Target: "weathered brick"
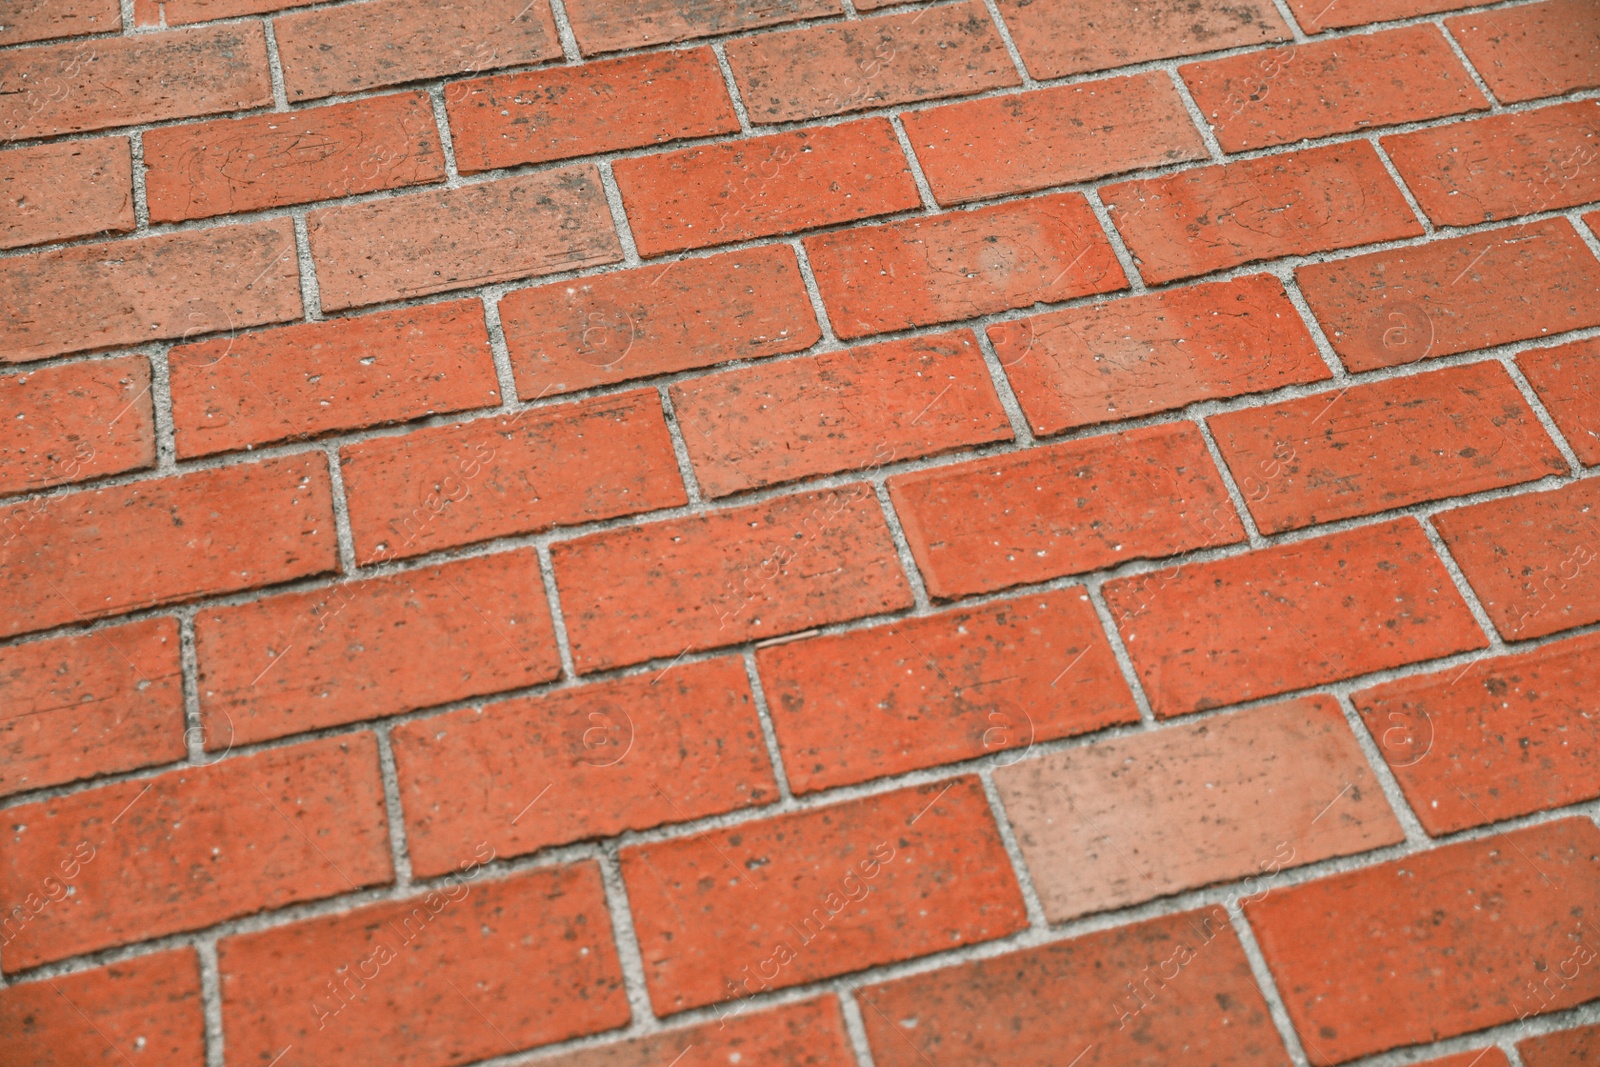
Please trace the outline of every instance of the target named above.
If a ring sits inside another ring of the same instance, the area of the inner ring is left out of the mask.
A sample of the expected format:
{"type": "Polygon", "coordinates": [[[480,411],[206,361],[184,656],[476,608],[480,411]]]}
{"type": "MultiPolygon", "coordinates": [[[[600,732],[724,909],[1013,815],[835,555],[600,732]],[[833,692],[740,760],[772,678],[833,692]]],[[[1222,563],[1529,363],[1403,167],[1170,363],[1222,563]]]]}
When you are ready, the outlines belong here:
{"type": "Polygon", "coordinates": [[[1527,378],[1544,406],[1580,461],[1587,466],[1600,465],[1600,392],[1600,339],[1590,339],[1550,348],[1530,350],[1519,355],[1516,360],[1518,368],[1527,378]]]}
{"type": "Polygon", "coordinates": [[[1243,541],[1244,531],[1194,424],[1176,423],[1050,445],[1010,455],[895,476],[888,480],[889,492],[930,595],[942,600],[1091,571],[1130,559],[1162,557],[1195,548],[1243,541]]]}
{"type": "Polygon", "coordinates": [[[1544,2],[1456,17],[1446,21],[1448,28],[1492,92],[1501,102],[1508,103],[1564,94],[1574,90],[1600,86],[1600,10],[1588,0],[1551,0],[1544,2]]]}
{"type": "Polygon", "coordinates": [[[1582,1067],[1587,1063],[1600,1062],[1600,1025],[1590,1025],[1521,1040],[1516,1047],[1525,1067],[1582,1067]]]}
{"type": "Polygon", "coordinates": [[[141,356],[60,365],[0,378],[0,496],[154,466],[156,457],[149,362],[141,356]]]}
{"type": "Polygon", "coordinates": [[[0,221],[0,248],[14,248],[100,234],[123,233],[134,230],[131,160],[128,141],[119,136],[91,140],[48,144],[0,152],[0,203],[7,205],[6,217],[0,221]]]}
{"type": "Polygon", "coordinates": [[[1290,38],[1290,31],[1270,1],[1262,0],[1011,0],[998,0],[998,8],[1032,77],[1043,79],[1124,66],[1142,62],[1290,38]]]}
{"type": "Polygon", "coordinates": [[[832,993],[815,999],[762,1011],[725,1015],[713,1023],[652,1034],[609,1045],[597,1046],[548,1059],[549,1067],[658,1067],[669,1063],[677,1067],[725,1067],[742,1063],[781,1065],[785,1067],[856,1067],[857,1061],[841,1022],[839,1003],[832,993]]]}
{"type": "MultiPolygon", "coordinates": [[[[1286,0],[1297,22],[1306,34],[1315,34],[1324,30],[1357,26],[1430,14],[1472,6],[1472,0],[1334,0],[1286,0]]],[[[1486,1060],[1482,1067],[1495,1067],[1486,1060]]]]}
{"type": "Polygon", "coordinates": [[[1510,1067],[1509,1061],[1499,1047],[1482,1048],[1419,1063],[1417,1067],[1510,1067]]]}
{"type": "Polygon", "coordinates": [[[132,0],[135,27],[174,26],[248,15],[270,13],[296,7],[307,6],[316,0],[132,0]]]}
{"type": "Polygon", "coordinates": [[[734,0],[717,4],[684,3],[679,0],[572,0],[566,11],[582,54],[588,55],[728,33],[808,18],[840,14],[839,0],[734,0]]]}
{"type": "Polygon", "coordinates": [[[13,0],[6,6],[4,26],[0,26],[0,45],[10,45],[57,38],[115,31],[121,28],[121,12],[118,0],[13,0]]]}

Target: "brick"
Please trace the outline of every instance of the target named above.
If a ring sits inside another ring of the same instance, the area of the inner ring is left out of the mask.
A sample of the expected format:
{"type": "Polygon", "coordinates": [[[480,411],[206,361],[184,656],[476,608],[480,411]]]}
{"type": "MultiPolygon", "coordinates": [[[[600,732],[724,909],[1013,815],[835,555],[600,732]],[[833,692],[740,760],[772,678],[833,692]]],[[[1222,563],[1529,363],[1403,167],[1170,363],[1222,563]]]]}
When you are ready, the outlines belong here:
{"type": "Polygon", "coordinates": [[[1138,720],[1138,712],[1084,589],[1075,587],[757,649],[756,658],[790,786],[797,795],[1011,750],[1138,720]]]}
{"type": "Polygon", "coordinates": [[[168,362],[177,454],[186,458],[358,429],[498,404],[500,396],[481,303],[470,300],[399,309],[222,338],[170,350],[168,362]]]}
{"type": "Polygon", "coordinates": [[[28,361],[73,352],[144,344],[297,319],[303,314],[292,221],[284,218],[249,224],[179,232],[107,244],[85,245],[9,258],[0,263],[0,291],[21,295],[0,320],[0,362],[28,361]]]}
{"type": "Polygon", "coordinates": [[[392,734],[412,865],[419,875],[445,874],[477,841],[487,841],[501,858],[522,855],[550,846],[686,821],[777,801],[778,792],[744,666],[737,656],[680,665],[662,674],[642,674],[413,721],[397,727],[392,734]],[[460,783],[471,781],[477,786],[463,797],[460,783]]]}
{"type": "Polygon", "coordinates": [[[440,0],[421,7],[406,0],[369,0],[360,4],[285,15],[273,20],[286,93],[291,102],[515,65],[530,64],[561,58],[562,50],[548,4],[541,0],[440,0]]]}
{"type": "Polygon", "coordinates": [[[1267,259],[1312,253],[1420,235],[1423,231],[1369,142],[1359,141],[1193,169],[1160,178],[1112,184],[1099,191],[1113,222],[1130,249],[1146,283],[1157,284],[1267,259]]]}
{"type": "Polygon", "coordinates": [[[32,913],[22,922],[11,912],[13,935],[7,945],[7,968],[21,969],[91,951],[204,928],[222,920],[390,882],[392,875],[377,747],[369,733],[313,741],[81,792],[6,810],[7,849],[0,853],[0,901],[19,902],[32,913]],[[57,869],[72,891],[57,899],[41,897],[57,869]]]}
{"type": "Polygon", "coordinates": [[[259,25],[233,24],[148,35],[111,37],[10,50],[0,53],[0,92],[10,100],[9,113],[0,118],[0,142],[188,118],[272,105],[264,32],[259,25]]]}
{"type": "Polygon", "coordinates": [[[1044,189],[1138,169],[1207,157],[1204,145],[1169,78],[1162,71],[1047,88],[904,113],[901,118],[935,199],[945,205],[1044,189]]]}
{"type": "Polygon", "coordinates": [[[712,498],[812,476],[854,470],[1013,437],[976,340],[969,331],[885,343],[729,371],[677,383],[671,387],[672,403],[702,492],[712,498]]]}
{"type": "Polygon", "coordinates": [[[880,117],[840,125],[813,128],[615,161],[613,168],[640,255],[650,256],[773,235],[914,209],[921,205],[907,163],[890,123],[880,117]]]}
{"type": "Polygon", "coordinates": [[[109,488],[40,499],[10,507],[1,523],[7,536],[0,543],[0,636],[10,636],[200,597],[251,589],[335,570],[337,551],[329,478],[324,459],[315,453],[146,480],[109,488]]]}
{"type": "Polygon", "coordinates": [[[656,392],[647,390],[425,429],[350,445],[342,450],[341,461],[357,557],[365,562],[415,555],[443,548],[685,504],[687,498],[656,392]]]}
{"type": "Polygon", "coordinates": [[[1545,349],[1529,350],[1516,358],[1518,368],[1531,384],[1542,403],[1582,464],[1589,466],[1600,465],[1600,390],[1600,340],[1591,339],[1545,349]]]}
{"type": "Polygon", "coordinates": [[[95,33],[112,32],[121,28],[121,12],[118,0],[13,0],[7,5],[4,25],[0,27],[0,46],[95,33]]]}
{"type": "Polygon", "coordinates": [[[1195,548],[1244,540],[1244,533],[1196,426],[1183,422],[1045,446],[1019,453],[891,477],[887,487],[930,596],[948,599],[1097,570],[1130,559],[1162,557],[1195,548]]]}
{"type": "Polygon", "coordinates": [[[1268,0],[1019,0],[999,0],[997,8],[1010,30],[1028,72],[1039,80],[1228,48],[1290,39],[1290,30],[1268,0]]]}
{"type": "Polygon", "coordinates": [[[865,1005],[862,1015],[875,1063],[882,1067],[926,1067],[927,1062],[971,1064],[975,1067],[1060,1067],[1076,1056],[1081,1067],[1133,1064],[1226,1064],[1230,1067],[1275,1067],[1289,1060],[1241,947],[1225,916],[1216,911],[1186,912],[864,987],[858,995],[865,1005]]]}
{"type": "Polygon", "coordinates": [[[1600,265],[1565,219],[1554,219],[1299,267],[1295,275],[1308,303],[1342,362],[1352,371],[1372,370],[1600,324],[1600,265]]]}
{"type": "Polygon", "coordinates": [[[609,1045],[597,1046],[548,1059],[550,1067],[661,1067],[679,1057],[678,1067],[725,1067],[730,1064],[770,1064],[797,1067],[856,1067],[857,1062],[839,1017],[839,1003],[834,994],[828,994],[812,1000],[719,1019],[717,1023],[667,1031],[609,1045]]]}
{"type": "Polygon", "coordinates": [[[1225,152],[1234,152],[1486,109],[1489,105],[1435,24],[1420,25],[1237,55],[1183,66],[1179,71],[1225,152]]]}
{"type": "Polygon", "coordinates": [[[542,396],[650,376],[803,350],[822,337],[791,246],[780,244],[593,276],[509,293],[500,303],[500,316],[520,394],[542,396]]]}
{"type": "Polygon", "coordinates": [[[1566,1007],[1600,996],[1600,970],[1581,967],[1569,983],[1555,976],[1556,968],[1572,963],[1574,952],[1594,956],[1584,944],[1583,916],[1600,907],[1600,831],[1589,819],[1573,818],[1455,844],[1276,892],[1244,909],[1312,1064],[1331,1064],[1398,1046],[1431,1041],[1508,1022],[1540,1009],[1538,981],[1542,979],[1555,1006],[1566,1007]],[[1427,1012],[1393,1011],[1394,1004],[1429,1004],[1427,1012]]]}
{"type": "Polygon", "coordinates": [[[1271,882],[1282,869],[1403,842],[1404,834],[1333,697],[1315,696],[1057,752],[996,771],[996,783],[1048,920],[1056,923],[1250,875],[1252,892],[1271,882]]]}
{"type": "Polygon", "coordinates": [[[1600,480],[1585,479],[1548,492],[1533,492],[1451,510],[1434,516],[1434,523],[1497,630],[1506,640],[1527,640],[1600,620],[1600,480]]]}
{"type": "Polygon", "coordinates": [[[154,466],[156,458],[149,362],[141,356],[60,365],[0,378],[0,495],[34,490],[154,466]]]}
{"type": "Polygon", "coordinates": [[[714,53],[705,49],[659,52],[570,67],[499,76],[447,85],[445,97],[457,167],[464,173],[648,146],[675,140],[736,132],[739,124],[714,53]]]}
{"type": "Polygon", "coordinates": [[[786,122],[965,94],[1021,83],[999,35],[981,0],[955,5],[736,39],[725,46],[729,64],[752,123],[786,122]]]}
{"type": "MultiPolygon", "coordinates": [[[[1335,0],[1286,0],[1298,24],[1309,35],[1329,29],[1363,26],[1369,23],[1390,21],[1458,9],[1472,5],[1472,0],[1335,0]]],[[[1481,1067],[1496,1067],[1486,1060],[1481,1067]]]]}
{"type": "Polygon", "coordinates": [[[195,643],[199,667],[200,710],[209,747],[255,741],[393,714],[552,680],[561,672],[550,615],[534,550],[455,561],[441,566],[201,611],[195,618],[195,643]]]}
{"type": "Polygon", "coordinates": [[[224,938],[217,944],[223,1021],[231,1057],[265,1065],[276,1055],[284,1067],[376,1060],[399,1067],[442,1067],[624,1026],[630,1018],[598,866],[589,862],[532,871],[494,882],[481,877],[470,850],[462,858],[463,873],[426,893],[263,931],[224,938]]]}
{"type": "Polygon", "coordinates": [[[1418,1067],[1510,1067],[1509,1061],[1499,1048],[1492,1046],[1488,1048],[1471,1050],[1462,1053],[1422,1062],[1418,1067]]]}
{"type": "Polygon", "coordinates": [[[306,221],[324,309],[330,310],[372,304],[616,262],[623,257],[596,167],[588,165],[313,212],[306,221]]]}
{"type": "Polygon", "coordinates": [[[1213,415],[1207,423],[1259,529],[1272,533],[1515,484],[1567,472],[1567,465],[1501,363],[1486,361],[1413,376],[1351,386],[1275,404],[1213,415]]]}
{"type": "Polygon", "coordinates": [[[1485,646],[1487,642],[1415,519],[1404,518],[1313,539],[1109,582],[1102,589],[1156,715],[1167,717],[1274,695],[1485,646]]]}
{"type": "Polygon", "coordinates": [[[657,1015],[749,996],[1007,935],[1027,926],[1024,905],[978,778],[966,776],[664,842],[623,849],[620,862],[632,909],[651,1003],[657,1015]]]}
{"type": "Polygon", "coordinates": [[[1074,192],[883,225],[836,231],[804,242],[823,300],[838,336],[847,338],[934,323],[957,321],[1004,310],[1126,288],[1128,282],[1085,197],[1074,192]]]}
{"type": "Polygon", "coordinates": [[[152,222],[192,219],[303,203],[444,180],[444,161],[429,98],[420,91],[296,111],[217,120],[148,131],[143,136],[146,190],[152,222]]]}
{"type": "Polygon", "coordinates": [[[186,756],[184,702],[177,621],[160,617],[74,636],[0,648],[0,750],[6,757],[0,768],[0,796],[182,759],[186,756]]]}
{"type": "Polygon", "coordinates": [[[174,26],[254,14],[264,14],[307,5],[315,0],[133,0],[134,24],[139,27],[174,26]]]}
{"type": "Polygon", "coordinates": [[[136,1067],[157,1063],[174,1067],[205,1067],[204,1010],[202,1005],[198,957],[192,947],[147,955],[99,968],[12,986],[0,992],[0,1060],[14,1067],[136,1067]]]}
{"type": "Polygon", "coordinates": [[[1082,306],[989,326],[988,335],[1034,433],[1042,435],[1178,409],[1201,400],[1222,399],[1325,379],[1331,376],[1278,279],[1264,273],[1082,306]]]}
{"type": "Polygon", "coordinates": [[[83,141],[48,144],[0,152],[0,199],[7,207],[7,217],[0,224],[0,248],[18,248],[74,238],[133,231],[135,223],[132,199],[131,157],[127,140],[121,136],[83,141]]]}
{"type": "Polygon", "coordinates": [[[1600,159],[1600,102],[1591,99],[1525,112],[1500,115],[1382,138],[1382,143],[1411,192],[1435,224],[1462,226],[1600,201],[1600,178],[1589,165],[1600,159]]]}
{"type": "Polygon", "coordinates": [[[1600,1026],[1590,1025],[1521,1040],[1516,1047],[1525,1067],[1581,1067],[1585,1062],[1594,1063],[1600,1056],[1600,1026]]]}
{"type": "Polygon", "coordinates": [[[1551,0],[1504,10],[1480,12],[1446,20],[1447,27],[1493,93],[1504,104],[1600,86],[1600,10],[1586,0],[1551,0]]]}
{"type": "Polygon", "coordinates": [[[839,0],[784,0],[780,4],[764,0],[742,0],[713,4],[686,4],[676,0],[572,0],[566,11],[579,47],[584,56],[735,32],[802,19],[840,14],[839,0]]]}

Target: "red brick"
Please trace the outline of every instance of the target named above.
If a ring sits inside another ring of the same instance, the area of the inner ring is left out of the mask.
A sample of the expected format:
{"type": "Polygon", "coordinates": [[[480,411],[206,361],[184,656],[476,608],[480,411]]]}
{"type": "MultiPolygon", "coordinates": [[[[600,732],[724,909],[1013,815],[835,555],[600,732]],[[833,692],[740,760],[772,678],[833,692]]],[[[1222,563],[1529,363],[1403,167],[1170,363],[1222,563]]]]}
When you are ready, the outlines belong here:
{"type": "Polygon", "coordinates": [[[821,338],[792,246],[780,244],[595,276],[511,292],[500,302],[500,315],[520,394],[537,397],[744,359],[753,359],[806,349],[821,338]]]}
{"type": "Polygon", "coordinates": [[[1527,351],[1517,357],[1517,366],[1533,387],[1542,403],[1582,464],[1589,466],[1600,465],[1600,408],[1600,339],[1590,339],[1550,348],[1527,351]]]}
{"type": "Polygon", "coordinates": [[[32,914],[19,923],[13,910],[6,966],[18,969],[95,950],[203,928],[226,919],[389,882],[392,876],[377,748],[371,734],[318,740],[7,809],[7,849],[0,853],[0,901],[21,902],[32,914]],[[56,900],[42,897],[57,869],[73,891],[56,900]]]}
{"type": "Polygon", "coordinates": [[[413,869],[421,875],[445,874],[476,841],[487,841],[502,858],[525,854],[550,846],[695,819],[776,801],[779,795],[743,664],[736,656],[677,666],[661,674],[643,674],[409,722],[392,734],[413,869]],[[476,785],[463,796],[462,782],[476,785]]]}
{"type": "Polygon", "coordinates": [[[1500,363],[1487,361],[1417,375],[1358,385],[1262,407],[1218,414],[1208,420],[1219,448],[1260,530],[1272,533],[1520,483],[1567,472],[1568,466],[1500,363]]]}
{"type": "Polygon", "coordinates": [[[231,1058],[265,1065],[277,1055],[280,1067],[376,1062],[402,1067],[442,1067],[626,1025],[630,1016],[598,868],[593,862],[536,870],[493,882],[482,878],[470,849],[461,856],[463,873],[427,893],[259,932],[223,938],[218,945],[223,1024],[231,1058]]]}
{"type": "Polygon", "coordinates": [[[141,356],[54,366],[0,378],[0,495],[33,490],[153,466],[156,458],[149,362],[141,356]]]}
{"type": "Polygon", "coordinates": [[[175,26],[254,14],[269,13],[310,4],[316,0],[133,0],[134,25],[142,27],[175,26]]]}
{"type": "Polygon", "coordinates": [[[1131,250],[1146,283],[1157,284],[1267,259],[1312,253],[1418,235],[1423,231],[1369,142],[1359,141],[1193,169],[1165,177],[1110,185],[1100,191],[1115,226],[1131,250]]]}
{"type": "Polygon", "coordinates": [[[672,1062],[677,1067],[725,1067],[742,1063],[780,1065],[784,1067],[854,1067],[858,1064],[840,1020],[838,1000],[832,993],[810,1000],[762,1011],[722,1017],[715,1022],[638,1037],[616,1044],[597,1046],[545,1060],[552,1067],[658,1067],[672,1062]]]}
{"type": "Polygon", "coordinates": [[[1048,188],[1138,169],[1206,157],[1204,145],[1169,78],[1162,71],[1055,87],[904,113],[901,118],[935,198],[945,205],[1048,188]]]}
{"type": "Polygon", "coordinates": [[[152,222],[200,218],[308,202],[444,180],[446,170],[428,95],[419,91],[290,112],[211,121],[148,131],[143,137],[147,197],[152,222]]]}
{"type": "Polygon", "coordinates": [[[291,14],[273,20],[287,98],[292,102],[434,78],[561,58],[562,50],[548,4],[542,0],[441,0],[420,6],[407,0],[368,0],[362,3],[291,14]]]}
{"type": "Polygon", "coordinates": [[[1048,921],[1055,923],[1245,876],[1270,883],[1281,869],[1403,842],[1404,834],[1333,697],[1315,696],[1066,750],[996,771],[996,782],[1048,921]]]}
{"type": "Polygon", "coordinates": [[[924,1067],[931,1062],[988,1067],[1063,1067],[1076,1056],[1074,1067],[1225,1064],[1229,1067],[1278,1067],[1289,1060],[1236,935],[1219,909],[1173,915],[866,987],[859,993],[866,1030],[877,1067],[924,1067]]]}
{"type": "Polygon", "coordinates": [[[840,14],[839,0],[787,0],[775,4],[765,0],[734,0],[730,3],[687,4],[677,0],[571,0],[566,11],[582,53],[588,55],[723,34],[808,18],[840,14]]]}
{"type": "Polygon", "coordinates": [[[572,67],[508,75],[450,84],[444,94],[459,171],[466,173],[640,147],[676,140],[736,132],[739,124],[714,54],[707,48],[684,51],[659,52],[572,67]]]}
{"type": "Polygon", "coordinates": [[[920,203],[905,157],[887,119],[871,118],[841,125],[814,128],[615,161],[613,167],[640,255],[649,256],[813,228],[917,208],[920,203]]]}
{"type": "Polygon", "coordinates": [[[969,330],[956,333],[902,340],[723,372],[672,385],[672,402],[701,490],[712,498],[812,476],[865,468],[1013,437],[976,340],[969,330]]]}
{"type": "Polygon", "coordinates": [[[998,8],[1010,31],[1028,71],[1035,78],[1044,79],[1289,38],[1291,32],[1269,0],[999,0],[998,8]]]}
{"type": "Polygon", "coordinates": [[[1509,1061],[1499,1048],[1491,1046],[1483,1049],[1476,1049],[1454,1055],[1447,1056],[1422,1062],[1417,1067],[1510,1067],[1509,1061]]]}
{"type": "Polygon", "coordinates": [[[201,712],[209,747],[253,742],[324,727],[389,715],[548,681],[560,675],[560,664],[536,553],[525,551],[466,559],[437,567],[201,611],[195,621],[201,712]]]}
{"type": "Polygon", "coordinates": [[[171,350],[168,361],[178,456],[186,458],[323,435],[498,404],[500,397],[481,303],[469,300],[407,308],[216,339],[171,350]]]}
{"type": "Polygon", "coordinates": [[[931,597],[948,599],[1097,570],[1129,559],[1163,557],[1194,548],[1242,541],[1245,535],[1195,425],[1177,423],[1061,443],[1003,456],[895,476],[888,481],[889,492],[931,597]]]}
{"type": "Polygon", "coordinates": [[[1183,66],[1180,72],[1224,151],[1233,152],[1486,109],[1489,105],[1435,24],[1420,25],[1239,55],[1183,66]]]}
{"type": "Polygon", "coordinates": [[[0,796],[181,759],[186,755],[184,709],[177,623],[161,617],[86,634],[0,648],[0,750],[6,758],[0,765],[0,796]]]}
{"type": "Polygon", "coordinates": [[[913,600],[884,517],[869,484],[857,483],[689,517],[607,531],[552,545],[551,554],[574,659],[581,673],[784,634],[912,606],[913,600]]]}
{"type": "Polygon", "coordinates": [[[1527,640],[1600,620],[1600,480],[1585,479],[1551,491],[1529,493],[1447,511],[1434,516],[1434,523],[1499,633],[1507,640],[1527,640]]]}
{"type": "Polygon", "coordinates": [[[314,453],[165,477],[12,505],[0,524],[6,535],[0,542],[0,636],[9,636],[195,598],[255,588],[331,571],[338,565],[329,476],[323,457],[314,453]]]}
{"type": "Polygon", "coordinates": [[[1581,1067],[1585,1064],[1600,1061],[1600,1026],[1591,1025],[1522,1040],[1518,1043],[1517,1049],[1525,1067],[1581,1067]]]}
{"type": "Polygon", "coordinates": [[[1600,158],[1600,100],[1575,102],[1527,112],[1500,115],[1383,138],[1383,146],[1423,210],[1435,224],[1461,226],[1600,201],[1600,178],[1590,165],[1600,158]]]}
{"type": "Polygon", "coordinates": [[[164,339],[187,337],[300,318],[302,308],[292,220],[285,218],[249,224],[179,232],[105,244],[86,245],[9,258],[0,263],[0,290],[19,295],[0,320],[0,362],[28,361],[71,352],[144,344],[164,339]]]}
{"type": "Polygon", "coordinates": [[[595,166],[587,165],[312,212],[306,222],[325,310],[384,302],[615,262],[623,257],[595,166]]]}
{"type": "Polygon", "coordinates": [[[836,334],[847,338],[922,325],[967,319],[1004,310],[1126,288],[1128,283],[1104,234],[1082,194],[1067,193],[878,226],[843,230],[808,239],[804,244],[836,334]]]}
{"type": "Polygon", "coordinates": [[[987,332],[1034,433],[1043,435],[1177,409],[1200,400],[1226,398],[1329,378],[1330,374],[1278,279],[1271,275],[1261,274],[1088,305],[990,326],[987,332]]]}
{"type": "MultiPolygon", "coordinates": [[[[1286,0],[1297,22],[1306,33],[1313,34],[1329,29],[1363,26],[1369,23],[1390,21],[1457,9],[1473,5],[1473,0],[1286,0]]],[[[1486,1060],[1482,1067],[1495,1067],[1486,1060]]]]}
{"type": "Polygon", "coordinates": [[[1487,642],[1415,519],[1404,518],[1323,537],[1109,582],[1102,588],[1155,713],[1165,717],[1261,698],[1485,646],[1487,642]]]}
{"type": "Polygon", "coordinates": [[[0,53],[0,92],[9,99],[9,111],[0,121],[0,142],[179,119],[270,105],[272,101],[264,33],[259,25],[233,24],[148,35],[111,37],[10,50],[0,53]]]}
{"type": "Polygon", "coordinates": [[[1600,9],[1587,0],[1550,0],[1546,2],[1450,18],[1445,24],[1498,100],[1508,103],[1564,94],[1574,90],[1600,86],[1600,9]]]}
{"type": "Polygon", "coordinates": [[[1576,952],[1594,956],[1584,945],[1584,917],[1600,907],[1600,832],[1589,819],[1573,818],[1452,845],[1283,890],[1244,908],[1312,1064],[1332,1064],[1394,1047],[1430,1041],[1512,1021],[1541,1007],[1534,982],[1545,979],[1555,1006],[1566,1007],[1600,996],[1600,968],[1580,968],[1569,983],[1554,974],[1576,952]],[[1395,1011],[1396,1004],[1428,1005],[1427,1011],[1395,1011]]]}
{"type": "Polygon", "coordinates": [[[204,1067],[206,1060],[204,1042],[205,1025],[197,955],[191,947],[134,958],[104,967],[10,987],[0,992],[0,1060],[13,1067],[142,1067],[147,1064],[175,1067],[204,1067]]]}
{"type": "Polygon", "coordinates": [[[415,431],[404,436],[378,438],[343,448],[341,461],[357,555],[363,562],[409,556],[448,547],[685,504],[687,498],[656,392],[646,390],[415,431]]]}
{"type": "Polygon", "coordinates": [[[0,153],[0,202],[7,206],[7,216],[0,224],[0,248],[14,248],[106,233],[124,233],[135,229],[130,154],[126,138],[114,137],[40,145],[0,153]]]}
{"type": "Polygon", "coordinates": [[[1600,324],[1600,265],[1565,219],[1553,219],[1300,267],[1296,272],[1297,282],[1336,352],[1351,371],[1371,370],[1600,324]]]}
{"type": "Polygon", "coordinates": [[[978,778],[969,776],[911,788],[622,851],[621,866],[633,912],[652,1007],[658,1015],[752,995],[1007,935],[1028,925],[1023,902],[978,778]]]}
{"type": "Polygon", "coordinates": [[[1138,712],[1083,588],[1071,588],[758,649],[756,655],[790,786],[798,794],[983,756],[1138,720],[1138,712]]]}
{"type": "Polygon", "coordinates": [[[49,39],[95,33],[112,32],[121,28],[121,14],[118,0],[11,0],[6,9],[4,26],[0,26],[0,45],[10,45],[49,39]]]}

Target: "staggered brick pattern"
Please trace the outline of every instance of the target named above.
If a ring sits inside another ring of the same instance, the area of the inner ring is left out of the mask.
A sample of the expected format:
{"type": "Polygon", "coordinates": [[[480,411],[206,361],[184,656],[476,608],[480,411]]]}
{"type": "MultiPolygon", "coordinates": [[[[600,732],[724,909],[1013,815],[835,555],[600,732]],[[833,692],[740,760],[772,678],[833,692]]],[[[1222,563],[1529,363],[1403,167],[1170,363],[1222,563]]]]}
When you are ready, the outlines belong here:
{"type": "Polygon", "coordinates": [[[1600,1061],[1600,33],[1598,0],[169,0],[0,0],[0,1067],[511,1067],[1598,1067],[1600,1061]]]}

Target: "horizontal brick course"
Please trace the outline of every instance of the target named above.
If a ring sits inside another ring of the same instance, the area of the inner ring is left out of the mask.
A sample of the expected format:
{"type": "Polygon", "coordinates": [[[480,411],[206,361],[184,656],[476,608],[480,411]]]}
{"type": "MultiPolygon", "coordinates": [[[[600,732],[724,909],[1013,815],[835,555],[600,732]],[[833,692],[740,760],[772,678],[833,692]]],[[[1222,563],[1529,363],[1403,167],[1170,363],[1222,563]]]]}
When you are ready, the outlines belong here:
{"type": "Polygon", "coordinates": [[[0,45],[10,45],[56,38],[115,31],[122,26],[119,0],[15,0],[8,6],[5,25],[0,30],[0,45]]]}
{"type": "Polygon", "coordinates": [[[1028,72],[1037,79],[1052,78],[1190,54],[1288,39],[1291,33],[1273,5],[1265,0],[1154,0],[1057,0],[1046,4],[1036,0],[998,0],[997,6],[1014,39],[1028,72]]]}
{"type": "Polygon", "coordinates": [[[585,56],[740,31],[807,18],[840,14],[839,0],[785,0],[781,4],[760,0],[736,0],[732,3],[712,5],[691,5],[672,0],[574,0],[566,10],[580,49],[585,56]]]}
{"type": "Polygon", "coordinates": [[[555,1056],[548,1061],[552,1067],[658,1067],[678,1056],[678,1067],[723,1067],[728,1064],[750,1063],[794,1064],[806,1067],[856,1067],[857,1062],[840,1017],[839,1001],[830,993],[806,1002],[721,1018],[717,1022],[663,1032],[555,1056]]]}

